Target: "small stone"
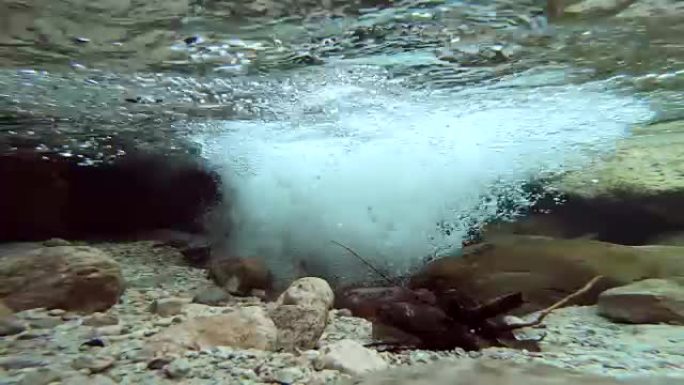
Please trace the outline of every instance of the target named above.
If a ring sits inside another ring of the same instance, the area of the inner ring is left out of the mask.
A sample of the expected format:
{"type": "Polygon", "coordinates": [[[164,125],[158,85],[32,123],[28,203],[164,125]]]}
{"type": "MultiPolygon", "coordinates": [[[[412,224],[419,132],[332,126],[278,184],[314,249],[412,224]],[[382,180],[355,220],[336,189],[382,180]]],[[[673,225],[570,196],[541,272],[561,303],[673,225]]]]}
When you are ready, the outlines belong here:
{"type": "Polygon", "coordinates": [[[177,379],[185,377],[188,375],[191,369],[190,363],[187,360],[178,358],[174,360],[166,366],[164,372],[169,378],[173,379],[177,379]]]}
{"type": "Polygon", "coordinates": [[[340,317],[352,317],[353,315],[350,309],[344,308],[342,309],[338,309],[336,313],[337,316],[340,317]]]}
{"type": "Polygon", "coordinates": [[[104,356],[99,357],[89,356],[84,355],[77,358],[73,361],[71,367],[77,370],[86,369],[91,373],[99,373],[104,371],[112,367],[115,361],[112,357],[104,356]]]}
{"type": "Polygon", "coordinates": [[[61,318],[51,317],[48,317],[29,321],[30,327],[37,329],[51,329],[63,323],[62,322],[61,318]]]}
{"type": "Polygon", "coordinates": [[[48,311],[48,315],[54,317],[58,317],[63,316],[66,312],[65,310],[61,309],[52,309],[48,311]]]}
{"type": "Polygon", "coordinates": [[[66,312],[61,316],[62,320],[66,322],[76,320],[80,318],[81,317],[77,314],[72,312],[66,312]]]}
{"type": "Polygon", "coordinates": [[[26,330],[26,326],[14,316],[8,316],[0,318],[0,337],[9,336],[19,334],[26,330]]]}
{"type": "Polygon", "coordinates": [[[16,370],[28,368],[33,368],[46,366],[47,362],[41,358],[32,356],[20,355],[14,355],[12,356],[0,357],[0,368],[7,370],[16,370]]]}
{"type": "Polygon", "coordinates": [[[300,368],[296,367],[287,367],[276,371],[273,376],[273,379],[279,383],[292,384],[296,382],[302,378],[304,374],[300,368]]]}
{"type": "Polygon", "coordinates": [[[155,300],[150,307],[150,311],[163,317],[167,317],[179,314],[184,306],[189,301],[179,298],[172,297],[168,298],[159,299],[155,300]]]}
{"type": "Polygon", "coordinates": [[[47,247],[70,246],[72,245],[69,241],[59,238],[52,238],[43,242],[43,245],[47,247]]]}
{"type": "Polygon", "coordinates": [[[53,369],[49,368],[40,368],[38,369],[34,369],[29,371],[24,374],[19,383],[19,385],[47,385],[54,382],[61,380],[61,374],[57,371],[53,369]]]}
{"type": "Polygon", "coordinates": [[[118,317],[112,314],[107,314],[98,312],[91,315],[83,319],[82,325],[87,326],[92,326],[96,327],[116,325],[119,323],[118,317]]]}
{"type": "Polygon", "coordinates": [[[173,359],[168,357],[159,357],[153,359],[149,361],[146,367],[150,370],[156,370],[161,369],[165,366],[169,364],[173,359]]]}
{"type": "Polygon", "coordinates": [[[338,341],[324,347],[321,351],[321,357],[316,361],[315,365],[316,369],[329,369],[336,370],[353,375],[359,375],[366,372],[384,369],[388,367],[387,362],[376,352],[365,347],[358,342],[349,339],[338,341]]]}

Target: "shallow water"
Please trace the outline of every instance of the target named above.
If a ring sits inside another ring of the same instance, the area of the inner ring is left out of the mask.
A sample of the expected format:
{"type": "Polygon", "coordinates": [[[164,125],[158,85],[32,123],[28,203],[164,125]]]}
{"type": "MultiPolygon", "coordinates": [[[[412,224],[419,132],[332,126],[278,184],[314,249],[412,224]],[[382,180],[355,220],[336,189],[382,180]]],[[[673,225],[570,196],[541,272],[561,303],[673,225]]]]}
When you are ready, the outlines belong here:
{"type": "Polygon", "coordinates": [[[346,1],[278,3],[211,1],[52,2],[35,0],[3,2],[0,48],[0,145],[3,152],[25,147],[79,157],[87,165],[123,156],[129,148],[199,154],[221,173],[226,190],[234,193],[235,204],[215,228],[233,227],[226,244],[237,254],[265,254],[284,271],[292,268],[289,257],[309,259],[336,275],[353,275],[361,266],[329,241],[341,241],[385,267],[403,271],[424,257],[458,248],[469,230],[492,218],[512,216],[535,201],[522,186],[538,177],[578,167],[612,148],[635,124],[684,116],[684,78],[681,12],[662,18],[613,18],[547,23],[537,1],[346,1]]]}

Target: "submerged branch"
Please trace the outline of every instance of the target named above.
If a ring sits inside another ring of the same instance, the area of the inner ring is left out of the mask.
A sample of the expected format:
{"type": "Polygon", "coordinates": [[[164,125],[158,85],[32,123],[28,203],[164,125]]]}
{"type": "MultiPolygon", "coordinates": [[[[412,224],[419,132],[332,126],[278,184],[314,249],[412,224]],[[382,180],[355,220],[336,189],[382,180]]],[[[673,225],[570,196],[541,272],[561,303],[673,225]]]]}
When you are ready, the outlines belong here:
{"type": "Polygon", "coordinates": [[[372,264],[368,261],[359,255],[359,254],[349,247],[337,241],[331,240],[331,242],[345,249],[372,270],[379,276],[383,278],[385,281],[391,285],[396,285],[396,283],[386,275],[383,273],[372,264]]]}

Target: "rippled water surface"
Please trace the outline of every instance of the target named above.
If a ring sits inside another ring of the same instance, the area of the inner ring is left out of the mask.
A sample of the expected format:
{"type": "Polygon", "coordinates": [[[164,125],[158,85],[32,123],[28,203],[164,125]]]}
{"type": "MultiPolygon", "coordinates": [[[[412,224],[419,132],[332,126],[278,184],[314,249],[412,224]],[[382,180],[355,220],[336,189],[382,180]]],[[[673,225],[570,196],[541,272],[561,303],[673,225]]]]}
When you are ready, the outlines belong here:
{"type": "Polygon", "coordinates": [[[583,161],[611,148],[634,124],[684,116],[684,12],[670,12],[663,16],[626,15],[546,22],[541,1],[345,1],[91,0],[87,1],[7,0],[0,5],[0,151],[26,147],[80,157],[85,165],[124,155],[130,148],[199,154],[221,173],[236,195],[237,209],[230,215],[238,225],[233,245],[241,252],[275,255],[320,253],[332,238],[352,244],[367,255],[378,255],[402,267],[420,256],[459,244],[469,225],[502,213],[493,196],[504,195],[521,207],[530,201],[519,186],[535,176],[581,166],[583,161]],[[448,223],[449,231],[434,223],[448,223]]]}

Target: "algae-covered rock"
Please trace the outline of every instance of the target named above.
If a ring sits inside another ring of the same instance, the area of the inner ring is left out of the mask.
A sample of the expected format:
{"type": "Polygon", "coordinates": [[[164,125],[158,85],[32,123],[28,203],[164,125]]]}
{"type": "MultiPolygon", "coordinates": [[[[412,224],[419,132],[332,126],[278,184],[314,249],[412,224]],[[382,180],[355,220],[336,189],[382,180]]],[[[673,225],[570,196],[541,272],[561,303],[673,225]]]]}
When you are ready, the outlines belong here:
{"type": "Polygon", "coordinates": [[[631,135],[618,143],[614,152],[608,156],[597,160],[583,169],[571,172],[561,177],[553,186],[571,198],[607,202],[614,204],[625,203],[625,209],[636,210],[642,215],[650,215],[669,225],[684,225],[684,169],[684,119],[650,125],[633,129],[631,135]]]}

